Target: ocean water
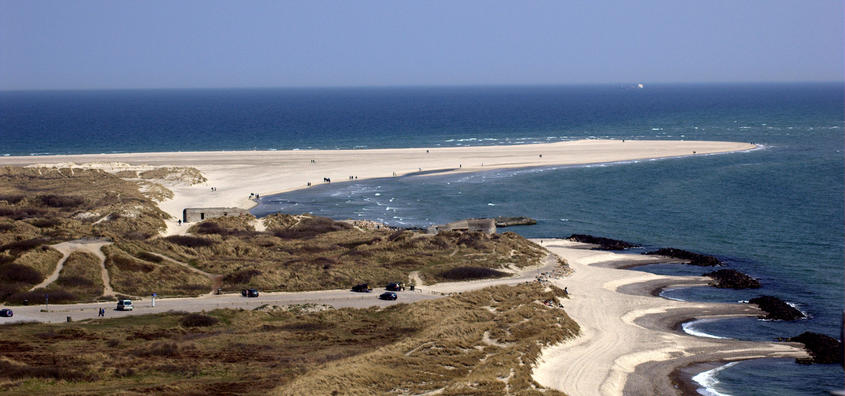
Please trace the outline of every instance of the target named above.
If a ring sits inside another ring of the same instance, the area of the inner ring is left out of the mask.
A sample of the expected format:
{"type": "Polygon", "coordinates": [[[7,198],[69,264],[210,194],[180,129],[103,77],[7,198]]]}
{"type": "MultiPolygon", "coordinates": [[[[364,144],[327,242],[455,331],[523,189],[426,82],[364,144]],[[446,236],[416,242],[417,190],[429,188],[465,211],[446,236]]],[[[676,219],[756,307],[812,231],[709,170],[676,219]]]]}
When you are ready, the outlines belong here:
{"type": "MultiPolygon", "coordinates": [[[[538,225],[508,229],[529,237],[551,237],[587,233],[638,242],[649,248],[671,246],[717,255],[731,267],[761,279],[764,288],[756,291],[732,291],[698,287],[665,291],[664,297],[694,301],[742,301],[761,294],[780,296],[809,314],[809,319],[792,322],[765,321],[749,318],[688,323],[688,331],[714,336],[758,340],[792,336],[810,330],[838,337],[843,311],[844,169],[845,126],[843,88],[841,84],[657,85],[639,89],[614,86],[209,90],[0,93],[0,155],[212,150],[411,147],[538,143],[587,138],[720,140],[755,142],[761,149],[740,153],[582,166],[492,171],[457,175],[432,174],[336,183],[265,198],[253,211],[257,216],[273,212],[310,213],[337,218],[375,219],[399,226],[423,226],[469,217],[498,216],[529,216],[538,220],[538,225]]],[[[845,385],[840,365],[799,365],[788,359],[764,359],[727,366],[705,376],[712,391],[724,394],[822,395],[845,385]]],[[[678,265],[646,266],[639,270],[662,273],[699,274],[708,269],[678,265]]]]}

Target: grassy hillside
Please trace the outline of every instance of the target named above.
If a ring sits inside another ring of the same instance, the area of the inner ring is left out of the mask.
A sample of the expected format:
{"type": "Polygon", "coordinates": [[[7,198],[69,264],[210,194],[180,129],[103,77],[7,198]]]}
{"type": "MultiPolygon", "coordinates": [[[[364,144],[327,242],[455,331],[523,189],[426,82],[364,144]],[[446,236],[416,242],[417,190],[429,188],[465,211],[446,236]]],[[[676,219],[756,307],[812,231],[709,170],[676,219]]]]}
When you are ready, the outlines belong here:
{"type": "MultiPolygon", "coordinates": [[[[85,237],[109,238],[115,240],[144,240],[157,235],[164,227],[163,219],[168,217],[151,198],[141,192],[136,182],[124,180],[100,170],[2,167],[0,171],[0,282],[0,300],[23,301],[26,290],[39,283],[55,269],[61,254],[48,246],[52,244],[85,237]]],[[[90,300],[99,280],[99,276],[89,284],[87,280],[79,284],[65,280],[40,293],[64,290],[65,301],[81,301],[90,300]]]]}
{"type": "Polygon", "coordinates": [[[564,298],[564,293],[556,288],[542,289],[531,283],[517,286],[499,286],[442,299],[410,304],[400,304],[382,309],[316,309],[312,306],[268,307],[252,311],[236,310],[217,310],[204,315],[175,313],[58,324],[27,324],[4,326],[4,347],[0,352],[0,392],[7,394],[128,393],[197,394],[417,394],[439,390],[443,394],[559,394],[533,383],[529,374],[542,346],[576,335],[579,328],[562,309],[547,307],[541,301],[564,298]]]}
{"type": "Polygon", "coordinates": [[[0,167],[0,282],[0,301],[18,302],[46,293],[61,295],[63,302],[90,301],[103,284],[91,274],[55,283],[46,289],[26,292],[53,272],[61,255],[48,245],[84,237],[108,238],[114,243],[102,249],[115,293],[132,296],[142,296],[155,292],[162,296],[197,296],[220,286],[228,292],[254,286],[265,291],[295,291],[346,288],[364,282],[380,285],[396,281],[409,281],[409,273],[416,271],[424,282],[429,283],[475,276],[489,277],[502,276],[503,272],[491,271],[539,264],[547,254],[545,250],[513,233],[494,234],[450,232],[428,235],[417,231],[388,229],[384,227],[365,227],[308,215],[272,215],[263,219],[266,231],[255,231],[253,216],[211,219],[191,226],[188,235],[160,237],[167,215],[157,207],[156,201],[171,195],[163,186],[151,187],[155,180],[177,179],[189,184],[204,181],[202,175],[192,168],[165,168],[143,172],[123,171],[118,176],[98,170],[0,167]]]}

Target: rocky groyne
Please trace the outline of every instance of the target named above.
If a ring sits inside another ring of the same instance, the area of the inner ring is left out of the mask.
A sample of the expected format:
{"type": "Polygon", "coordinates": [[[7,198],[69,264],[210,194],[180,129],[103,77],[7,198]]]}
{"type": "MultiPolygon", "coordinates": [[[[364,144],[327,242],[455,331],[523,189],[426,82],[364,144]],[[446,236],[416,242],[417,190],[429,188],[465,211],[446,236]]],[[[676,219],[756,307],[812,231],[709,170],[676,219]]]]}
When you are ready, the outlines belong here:
{"type": "Polygon", "coordinates": [[[598,249],[605,250],[623,250],[639,246],[625,241],[595,236],[586,234],[572,234],[566,239],[577,242],[599,245],[598,249]]]}
{"type": "Polygon", "coordinates": [[[832,337],[826,335],[813,332],[804,332],[798,336],[784,339],[780,341],[797,342],[804,344],[805,348],[812,358],[808,359],[797,359],[796,362],[804,364],[819,363],[824,364],[843,363],[842,348],[842,342],[832,337]]]}
{"type": "Polygon", "coordinates": [[[676,258],[686,260],[688,260],[690,265],[705,266],[719,266],[723,264],[719,259],[713,256],[705,255],[692,252],[680,249],[672,248],[662,248],[654,251],[642,253],[648,255],[658,255],[676,258]]]}
{"type": "Polygon", "coordinates": [[[805,315],[800,311],[779,298],[771,296],[761,296],[749,300],[749,304],[754,304],[767,313],[767,315],[763,316],[764,319],[779,320],[785,320],[790,321],[805,318],[805,315]]]}
{"type": "Polygon", "coordinates": [[[527,217],[507,217],[499,216],[494,219],[496,226],[499,227],[522,226],[525,225],[533,225],[537,223],[537,220],[527,217]]]}
{"type": "Polygon", "coordinates": [[[744,273],[731,269],[722,269],[719,270],[703,274],[704,276],[712,278],[711,286],[719,288],[742,289],[753,289],[760,288],[761,286],[758,280],[744,273]]]}

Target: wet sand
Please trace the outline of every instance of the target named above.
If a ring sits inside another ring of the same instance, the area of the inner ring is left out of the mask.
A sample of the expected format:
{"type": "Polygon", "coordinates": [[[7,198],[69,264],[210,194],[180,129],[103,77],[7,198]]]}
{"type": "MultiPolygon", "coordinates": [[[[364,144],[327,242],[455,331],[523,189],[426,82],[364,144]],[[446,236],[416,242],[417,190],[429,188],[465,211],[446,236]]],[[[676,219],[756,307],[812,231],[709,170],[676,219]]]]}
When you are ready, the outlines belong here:
{"type": "Polygon", "coordinates": [[[756,316],[762,312],[754,306],[742,304],[682,302],[656,297],[663,288],[708,284],[705,277],[666,276],[628,270],[623,268],[649,262],[678,260],[653,256],[631,255],[592,250],[590,245],[562,240],[543,240],[543,246],[567,260],[573,270],[573,275],[553,281],[560,287],[567,287],[571,298],[564,304],[567,312],[582,328],[580,337],[544,349],[534,373],[534,379],[542,385],[563,391],[570,395],[669,394],[683,394],[695,385],[676,383],[682,377],[674,373],[681,368],[704,362],[725,362],[764,357],[806,357],[802,345],[794,343],[757,342],[691,336],[683,332],[680,324],[693,319],[756,316]]]}

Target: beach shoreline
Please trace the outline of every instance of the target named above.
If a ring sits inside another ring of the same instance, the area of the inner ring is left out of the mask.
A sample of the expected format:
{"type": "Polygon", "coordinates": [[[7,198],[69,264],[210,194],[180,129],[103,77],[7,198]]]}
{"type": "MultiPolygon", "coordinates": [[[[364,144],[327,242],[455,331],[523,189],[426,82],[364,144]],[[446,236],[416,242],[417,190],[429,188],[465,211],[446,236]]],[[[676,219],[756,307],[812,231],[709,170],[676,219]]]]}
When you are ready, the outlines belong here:
{"type": "Polygon", "coordinates": [[[192,185],[173,183],[163,184],[174,193],[174,197],[161,202],[159,207],[173,217],[167,221],[167,235],[185,232],[187,227],[176,223],[185,208],[206,207],[233,207],[249,209],[257,205],[251,194],[266,196],[307,188],[330,180],[334,182],[396,177],[422,172],[436,171],[440,174],[523,168],[594,164],[698,156],[758,150],[758,145],[740,142],[691,141],[673,140],[610,140],[588,139],[563,142],[504,146],[464,146],[460,147],[340,150],[219,151],[199,152],[133,153],[0,157],[0,165],[93,168],[110,172],[151,169],[155,167],[194,167],[207,178],[206,182],[192,185]]]}
{"type": "Polygon", "coordinates": [[[795,358],[808,356],[800,344],[744,341],[734,339],[698,337],[685,333],[679,324],[697,319],[757,316],[762,312],[753,305],[733,303],[707,303],[676,301],[657,296],[662,289],[675,286],[696,286],[706,282],[706,278],[691,276],[666,276],[625,269],[643,262],[655,261],[660,258],[592,250],[590,245],[564,240],[543,239],[543,246],[567,260],[573,271],[572,275],[552,281],[559,287],[567,287],[572,298],[564,303],[566,311],[582,328],[580,337],[544,349],[534,372],[534,379],[542,385],[574,395],[609,394],[673,394],[702,387],[692,381],[690,375],[678,376],[680,368],[714,362],[728,362],[767,357],[780,358],[795,358]],[[680,387],[677,382],[681,379],[691,381],[680,387]]]}

